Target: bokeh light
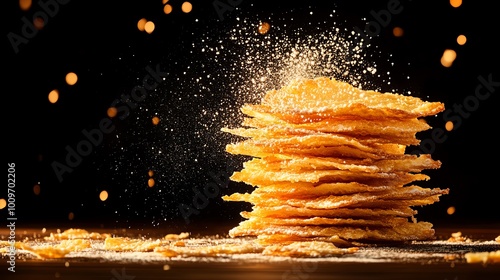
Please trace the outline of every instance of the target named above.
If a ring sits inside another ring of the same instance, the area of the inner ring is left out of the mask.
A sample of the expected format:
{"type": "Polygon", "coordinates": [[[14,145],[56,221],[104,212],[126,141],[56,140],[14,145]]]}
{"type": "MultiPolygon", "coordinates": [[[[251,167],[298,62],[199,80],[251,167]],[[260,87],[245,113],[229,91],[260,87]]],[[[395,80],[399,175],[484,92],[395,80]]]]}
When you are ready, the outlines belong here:
{"type": "Polygon", "coordinates": [[[445,67],[451,67],[456,58],[457,55],[455,51],[451,49],[446,49],[443,54],[441,58],[441,64],[445,67]]]}
{"type": "Polygon", "coordinates": [[[404,33],[403,29],[400,27],[394,27],[393,30],[393,35],[396,37],[402,37],[404,33]]]}
{"type": "Polygon", "coordinates": [[[171,13],[173,9],[171,5],[169,4],[168,4],[164,6],[163,10],[165,14],[169,14],[171,13]]]}
{"type": "Polygon", "coordinates": [[[37,17],[33,19],[33,26],[38,30],[44,29],[43,28],[45,24],[44,20],[40,17],[37,17]]]}
{"type": "Polygon", "coordinates": [[[78,76],[73,72],[69,72],[66,76],[65,78],[66,82],[68,85],[72,85],[76,84],[76,83],[78,80],[78,76]]]}
{"type": "Polygon", "coordinates": [[[166,5],[164,4],[168,3],[169,0],[162,0],[163,5],[166,5]]]}
{"type": "Polygon", "coordinates": [[[147,21],[145,18],[141,18],[137,23],[137,26],[138,30],[143,31],[145,30],[145,25],[147,21]]]}
{"type": "Polygon", "coordinates": [[[445,129],[448,131],[452,131],[454,126],[452,121],[447,121],[445,125],[445,129]]]}
{"type": "Polygon", "coordinates": [[[460,45],[464,45],[466,43],[467,39],[465,35],[459,35],[457,38],[457,43],[460,45]]]}
{"type": "Polygon", "coordinates": [[[184,13],[188,13],[192,11],[192,4],[189,2],[183,2],[182,7],[181,5],[181,9],[184,13]]]}
{"type": "Polygon", "coordinates": [[[116,117],[117,113],[117,108],[115,107],[109,107],[107,110],[107,114],[109,118],[113,118],[116,117]]]}
{"type": "Polygon", "coordinates": [[[156,116],[155,115],[152,119],[153,126],[154,125],[158,125],[158,124],[160,121],[160,119],[156,116]]]}
{"type": "Polygon", "coordinates": [[[155,28],[155,24],[151,21],[147,21],[145,24],[144,28],[145,32],[146,32],[150,34],[154,31],[155,28]]]}
{"type": "Polygon", "coordinates": [[[73,212],[70,212],[68,215],[68,219],[71,220],[73,220],[75,216],[73,212]]]}
{"type": "Polygon", "coordinates": [[[41,191],[40,185],[39,184],[35,184],[33,188],[33,191],[35,195],[39,195],[41,191]]]}
{"type": "Polygon", "coordinates": [[[2,198],[1,200],[0,198],[0,209],[4,209],[6,207],[7,203],[7,202],[6,200],[2,198]]]}
{"type": "Polygon", "coordinates": [[[262,22],[259,24],[258,31],[261,34],[265,34],[269,31],[271,26],[270,25],[268,22],[262,22]]]}
{"type": "Polygon", "coordinates": [[[30,9],[32,4],[32,1],[30,0],[19,0],[19,5],[21,10],[26,11],[30,9]]]}
{"type": "Polygon", "coordinates": [[[450,0],[450,5],[455,8],[457,8],[461,6],[462,2],[462,0],[450,0]]]}
{"type": "Polygon", "coordinates": [[[447,213],[448,215],[452,215],[456,212],[456,208],[454,206],[450,206],[452,207],[447,208],[447,213]]]}
{"type": "Polygon", "coordinates": [[[152,177],[154,174],[153,170],[149,170],[148,173],[149,177],[152,177]]]}
{"type": "Polygon", "coordinates": [[[104,190],[102,191],[101,191],[99,195],[99,199],[102,201],[106,201],[108,197],[108,192],[104,190]]]}
{"type": "Polygon", "coordinates": [[[48,96],[48,99],[50,103],[56,103],[58,101],[59,97],[59,91],[55,89],[51,91],[48,96]]]}
{"type": "Polygon", "coordinates": [[[153,187],[155,184],[155,180],[153,178],[149,178],[148,181],[148,185],[149,187],[153,187]]]}

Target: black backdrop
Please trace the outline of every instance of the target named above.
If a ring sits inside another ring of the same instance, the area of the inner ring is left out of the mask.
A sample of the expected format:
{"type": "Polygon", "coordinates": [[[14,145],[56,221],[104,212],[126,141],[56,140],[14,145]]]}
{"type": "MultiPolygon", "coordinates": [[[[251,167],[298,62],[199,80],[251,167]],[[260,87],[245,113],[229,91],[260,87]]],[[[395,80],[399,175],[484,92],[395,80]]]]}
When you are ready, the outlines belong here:
{"type": "MultiPolygon", "coordinates": [[[[193,10],[187,14],[180,11],[182,1],[169,1],[173,8],[172,14],[164,14],[162,1],[132,1],[103,5],[93,1],[52,1],[47,11],[34,2],[30,11],[21,11],[14,0],[11,6],[4,4],[3,76],[4,82],[4,142],[7,162],[16,164],[16,215],[19,226],[40,226],[51,224],[63,227],[86,225],[113,227],[208,228],[218,225],[233,226],[240,220],[239,212],[249,208],[248,204],[223,202],[219,196],[237,191],[251,190],[248,186],[229,182],[195,214],[190,215],[189,225],[182,216],[178,206],[191,204],[198,190],[214,181],[214,175],[226,184],[224,176],[240,167],[243,159],[225,154],[223,146],[232,140],[218,130],[223,124],[234,123],[238,117],[234,93],[221,86],[236,77],[223,72],[235,61],[230,47],[219,49],[225,59],[209,61],[196,45],[227,46],[232,43],[223,36],[240,27],[243,36],[256,36],[258,21],[263,20],[272,23],[268,36],[278,36],[277,32],[320,21],[319,33],[338,27],[348,31],[372,21],[392,4],[401,11],[380,22],[371,43],[380,55],[369,56],[377,65],[378,74],[390,72],[391,84],[374,76],[372,82],[383,90],[404,89],[424,99],[444,102],[456,122],[455,130],[445,133],[446,141],[432,141],[431,130],[418,136],[422,139],[430,139],[424,147],[443,163],[442,169],[429,171],[432,180],[421,184],[429,187],[450,188],[450,194],[442,197],[440,202],[419,209],[418,219],[435,223],[499,225],[496,171],[498,154],[494,133],[498,125],[497,109],[500,74],[498,70],[498,24],[495,19],[495,10],[488,1],[465,1],[460,8],[454,8],[446,1],[302,1],[297,3],[272,1],[192,1],[193,10]],[[112,119],[113,130],[103,132],[101,138],[96,134],[89,155],[68,159],[69,150],[88,140],[83,132],[98,129],[101,121],[107,119],[106,111],[112,104],[126,106],[122,96],[140,84],[148,73],[146,65],[167,78],[136,105],[128,103],[129,115],[120,110],[121,119],[112,119]],[[43,10],[49,21],[36,34],[22,33],[27,19],[43,10]],[[451,68],[442,67],[439,60],[445,49],[455,49],[458,55],[451,68]],[[137,21],[144,17],[155,22],[155,30],[151,35],[137,30],[137,21]],[[68,167],[68,160],[75,166],[59,180],[53,167],[55,161],[68,167]],[[71,71],[77,72],[79,80],[75,86],[65,85],[64,76],[71,71]],[[47,97],[52,88],[61,92],[57,104],[49,104],[47,97]],[[475,89],[489,80],[489,87],[484,86],[481,93],[492,93],[479,100],[475,89]],[[198,78],[212,74],[207,86],[194,86],[198,78]],[[149,169],[154,171],[155,187],[147,187],[149,169]],[[400,39],[392,35],[395,26],[403,27],[404,34],[400,39]],[[469,40],[462,46],[456,44],[456,37],[465,34],[469,40]],[[108,191],[110,197],[104,202],[98,198],[102,190],[108,191]],[[151,117],[160,116],[160,125],[151,126],[151,117]],[[457,208],[452,216],[445,212],[451,205],[457,208]],[[24,38],[12,43],[13,33],[24,38]],[[35,184],[41,187],[38,195],[33,192],[35,184]],[[467,110],[459,114],[458,106],[467,110]],[[241,28],[242,24],[256,28],[241,28]]],[[[441,115],[428,120],[433,127],[443,128],[445,121],[441,115]]],[[[0,198],[7,199],[7,185],[0,192],[0,198]]],[[[5,207],[0,213],[3,220],[9,215],[5,207]]]]}

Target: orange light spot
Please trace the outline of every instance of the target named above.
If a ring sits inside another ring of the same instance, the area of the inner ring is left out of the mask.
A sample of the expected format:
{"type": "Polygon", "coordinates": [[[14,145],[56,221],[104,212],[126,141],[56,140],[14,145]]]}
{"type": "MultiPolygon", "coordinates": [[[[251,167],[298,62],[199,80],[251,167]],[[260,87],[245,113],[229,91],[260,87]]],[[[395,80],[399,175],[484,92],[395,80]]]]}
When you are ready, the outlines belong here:
{"type": "Polygon", "coordinates": [[[163,5],[164,5],[170,0],[162,0],[163,5]]]}
{"type": "Polygon", "coordinates": [[[447,209],[447,213],[448,215],[452,215],[456,212],[456,208],[453,206],[452,206],[447,209]]]}
{"type": "Polygon", "coordinates": [[[4,209],[6,207],[7,203],[7,202],[6,200],[2,198],[1,200],[0,198],[0,209],[4,209]]]}
{"type": "Polygon", "coordinates": [[[103,201],[107,200],[108,196],[108,192],[104,190],[100,192],[99,197],[100,200],[103,201]]]}
{"type": "Polygon", "coordinates": [[[21,9],[21,10],[25,11],[29,10],[32,4],[32,1],[30,0],[19,0],[19,5],[21,9]]]}
{"type": "Polygon", "coordinates": [[[35,195],[39,195],[41,190],[40,186],[39,184],[35,184],[33,188],[33,191],[35,195]]]}
{"type": "Polygon", "coordinates": [[[108,117],[113,118],[117,115],[117,109],[114,107],[110,107],[107,109],[107,113],[108,117]]]}
{"type": "Polygon", "coordinates": [[[170,4],[168,4],[164,6],[163,10],[165,14],[169,14],[171,13],[173,8],[172,7],[170,4]]]}
{"type": "Polygon", "coordinates": [[[258,30],[259,34],[265,34],[269,31],[271,27],[269,23],[267,22],[261,22],[258,27],[258,30]]]}
{"type": "Polygon", "coordinates": [[[76,84],[76,83],[78,80],[78,76],[73,72],[69,72],[66,76],[65,78],[66,82],[68,85],[72,85],[76,84]]]}
{"type": "Polygon", "coordinates": [[[151,179],[148,179],[148,185],[149,187],[153,187],[155,184],[155,182],[153,178],[149,178],[151,179]]]}
{"type": "Polygon", "coordinates": [[[153,125],[157,125],[159,123],[160,119],[156,116],[155,115],[152,119],[152,121],[153,125]]]}
{"type": "Polygon", "coordinates": [[[454,125],[453,122],[449,121],[447,121],[445,125],[445,129],[448,131],[454,130],[453,129],[454,125]]]}
{"type": "Polygon", "coordinates": [[[393,30],[393,35],[396,37],[402,37],[404,33],[404,30],[400,27],[394,27],[393,30]]]}
{"type": "Polygon", "coordinates": [[[53,90],[49,93],[48,98],[48,99],[50,103],[55,103],[57,102],[59,98],[59,94],[58,90],[53,90]]]}
{"type": "Polygon", "coordinates": [[[464,45],[466,43],[467,39],[465,35],[459,35],[457,38],[457,43],[460,45],[464,45]]]}
{"type": "Polygon", "coordinates": [[[154,174],[153,170],[149,170],[148,173],[149,177],[152,177],[154,174]]]}
{"type": "Polygon", "coordinates": [[[38,17],[33,19],[33,24],[36,29],[39,30],[43,29],[43,28],[45,24],[44,20],[40,17],[38,17]]]}
{"type": "Polygon", "coordinates": [[[450,5],[455,8],[457,8],[461,6],[462,2],[462,0],[450,0],[450,5]]]}
{"type": "Polygon", "coordinates": [[[154,31],[155,27],[155,24],[151,21],[147,21],[145,24],[144,28],[145,32],[148,32],[146,33],[150,34],[154,31]]]}
{"type": "Polygon", "coordinates": [[[71,220],[73,220],[75,215],[73,214],[75,213],[71,212],[68,214],[68,219],[71,220]]]}
{"type": "Polygon", "coordinates": [[[137,27],[140,31],[144,31],[145,29],[145,25],[147,21],[145,18],[141,18],[137,23],[137,27]]]}
{"type": "Polygon", "coordinates": [[[192,4],[189,2],[183,2],[182,7],[181,5],[181,9],[184,13],[188,13],[192,11],[192,4]]]}
{"type": "Polygon", "coordinates": [[[441,64],[445,67],[451,67],[457,55],[455,51],[450,49],[446,49],[443,54],[441,58],[441,64]]]}

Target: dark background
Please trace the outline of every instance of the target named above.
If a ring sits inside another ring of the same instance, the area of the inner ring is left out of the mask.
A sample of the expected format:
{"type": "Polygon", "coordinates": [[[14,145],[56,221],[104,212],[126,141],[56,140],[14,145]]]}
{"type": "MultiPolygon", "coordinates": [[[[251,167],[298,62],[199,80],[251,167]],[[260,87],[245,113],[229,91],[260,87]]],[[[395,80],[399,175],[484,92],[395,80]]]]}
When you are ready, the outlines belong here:
{"type": "MultiPolygon", "coordinates": [[[[5,26],[3,43],[4,147],[7,163],[16,163],[16,214],[18,227],[55,225],[63,228],[80,226],[178,229],[213,228],[221,225],[231,227],[240,222],[239,211],[250,208],[246,203],[222,202],[219,196],[250,188],[232,182],[186,223],[178,209],[181,203],[190,204],[195,194],[193,187],[200,189],[214,179],[209,175],[238,170],[243,159],[226,154],[223,147],[232,140],[219,131],[222,126],[237,123],[240,100],[223,84],[238,76],[227,72],[234,60],[211,60],[195,46],[201,42],[211,46],[226,46],[221,57],[237,59],[237,52],[224,35],[241,25],[243,19],[256,28],[241,29],[256,37],[258,21],[264,20],[272,23],[268,36],[275,36],[279,29],[291,29],[320,21],[318,30],[332,30],[336,25],[328,21],[328,15],[334,12],[337,25],[348,30],[374,19],[371,12],[386,9],[389,1],[303,1],[295,3],[288,1],[233,1],[238,7],[224,12],[222,21],[211,1],[192,1],[193,11],[187,14],[180,11],[181,1],[169,0],[174,9],[171,14],[164,14],[162,1],[125,1],[104,5],[99,1],[74,1],[59,5],[59,9],[41,30],[15,53],[7,36],[10,31],[20,35],[24,17],[30,18],[41,9],[35,1],[29,11],[21,11],[16,1],[4,5],[3,28],[5,26]],[[123,119],[113,119],[114,131],[103,135],[103,139],[62,181],[58,180],[51,166],[55,162],[65,163],[66,147],[75,147],[85,138],[81,130],[95,130],[113,102],[141,83],[148,65],[153,68],[157,65],[168,74],[166,80],[123,119]],[[155,31],[149,35],[137,29],[137,21],[143,17],[155,21],[155,31]],[[77,73],[79,80],[75,86],[65,85],[64,76],[71,71],[77,73]],[[56,104],[49,104],[47,96],[52,89],[58,89],[62,95],[56,104]],[[200,75],[212,74],[207,84],[194,82],[200,75]],[[148,188],[149,170],[154,170],[155,187],[148,188]],[[151,126],[151,118],[156,115],[161,119],[159,126],[151,126]],[[102,189],[110,194],[105,202],[98,199],[102,189]],[[37,184],[41,187],[38,196],[32,190],[37,184]]],[[[480,76],[499,82],[497,13],[489,1],[466,1],[458,8],[454,8],[446,1],[409,1],[399,1],[404,11],[392,17],[390,21],[371,42],[382,55],[370,57],[376,62],[379,74],[390,71],[391,84],[373,77],[373,82],[383,90],[407,90],[424,99],[443,102],[449,110],[473,96],[480,76]],[[441,55],[448,47],[457,51],[457,58],[451,68],[440,65],[441,55]],[[395,26],[403,27],[405,34],[398,39],[391,34],[395,26]],[[460,47],[455,40],[460,33],[467,36],[468,42],[460,47]],[[386,59],[389,54],[394,67],[386,59]]],[[[486,224],[499,227],[497,187],[498,150],[494,132],[498,126],[497,107],[499,86],[466,117],[460,117],[461,125],[446,134],[446,141],[432,145],[433,158],[443,161],[442,169],[427,171],[432,179],[420,185],[450,189],[450,194],[442,197],[440,202],[419,209],[418,219],[432,222],[437,226],[446,224],[465,225],[486,224]],[[450,205],[457,208],[452,216],[445,212],[450,205]]],[[[433,127],[444,127],[443,116],[428,119],[433,127]]],[[[0,210],[0,217],[5,220],[8,212],[6,208],[0,210]]],[[[5,186],[0,193],[0,198],[8,198],[5,186]]],[[[430,138],[430,131],[418,135],[422,139],[430,138]]]]}

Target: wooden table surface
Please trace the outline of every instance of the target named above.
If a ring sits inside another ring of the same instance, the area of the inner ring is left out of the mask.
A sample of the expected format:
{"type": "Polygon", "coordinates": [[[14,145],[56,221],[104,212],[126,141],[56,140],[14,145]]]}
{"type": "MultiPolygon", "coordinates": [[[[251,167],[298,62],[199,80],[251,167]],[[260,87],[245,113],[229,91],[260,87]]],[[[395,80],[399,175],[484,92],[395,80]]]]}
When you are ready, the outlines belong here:
{"type": "MultiPolygon", "coordinates": [[[[46,279],[96,279],[119,280],[162,279],[243,279],[260,280],[273,279],[280,280],[333,279],[337,280],[350,279],[396,279],[477,280],[500,280],[500,263],[468,263],[463,256],[468,252],[488,252],[500,250],[500,243],[493,241],[500,233],[500,227],[490,225],[482,227],[457,227],[453,226],[435,227],[437,241],[416,242],[402,246],[382,246],[375,248],[361,249],[359,252],[338,257],[318,258],[265,258],[261,257],[227,258],[164,258],[153,257],[147,253],[132,258],[117,254],[110,258],[91,252],[84,255],[76,255],[58,259],[41,259],[21,257],[16,260],[15,272],[8,271],[8,257],[3,254],[0,269],[0,280],[15,279],[31,280],[46,279]],[[459,232],[472,239],[472,243],[451,243],[446,241],[452,233],[459,232]],[[456,255],[455,259],[444,256],[456,255]]],[[[17,228],[16,232],[17,238],[23,238],[43,235],[40,228],[24,229],[17,228]]],[[[85,229],[89,231],[132,236],[144,231],[99,229],[85,229]]],[[[160,236],[166,233],[162,231],[149,231],[149,236],[160,236]]],[[[0,232],[1,240],[6,240],[8,231],[3,228],[0,232]]],[[[56,229],[48,228],[43,233],[47,235],[56,229]]]]}

